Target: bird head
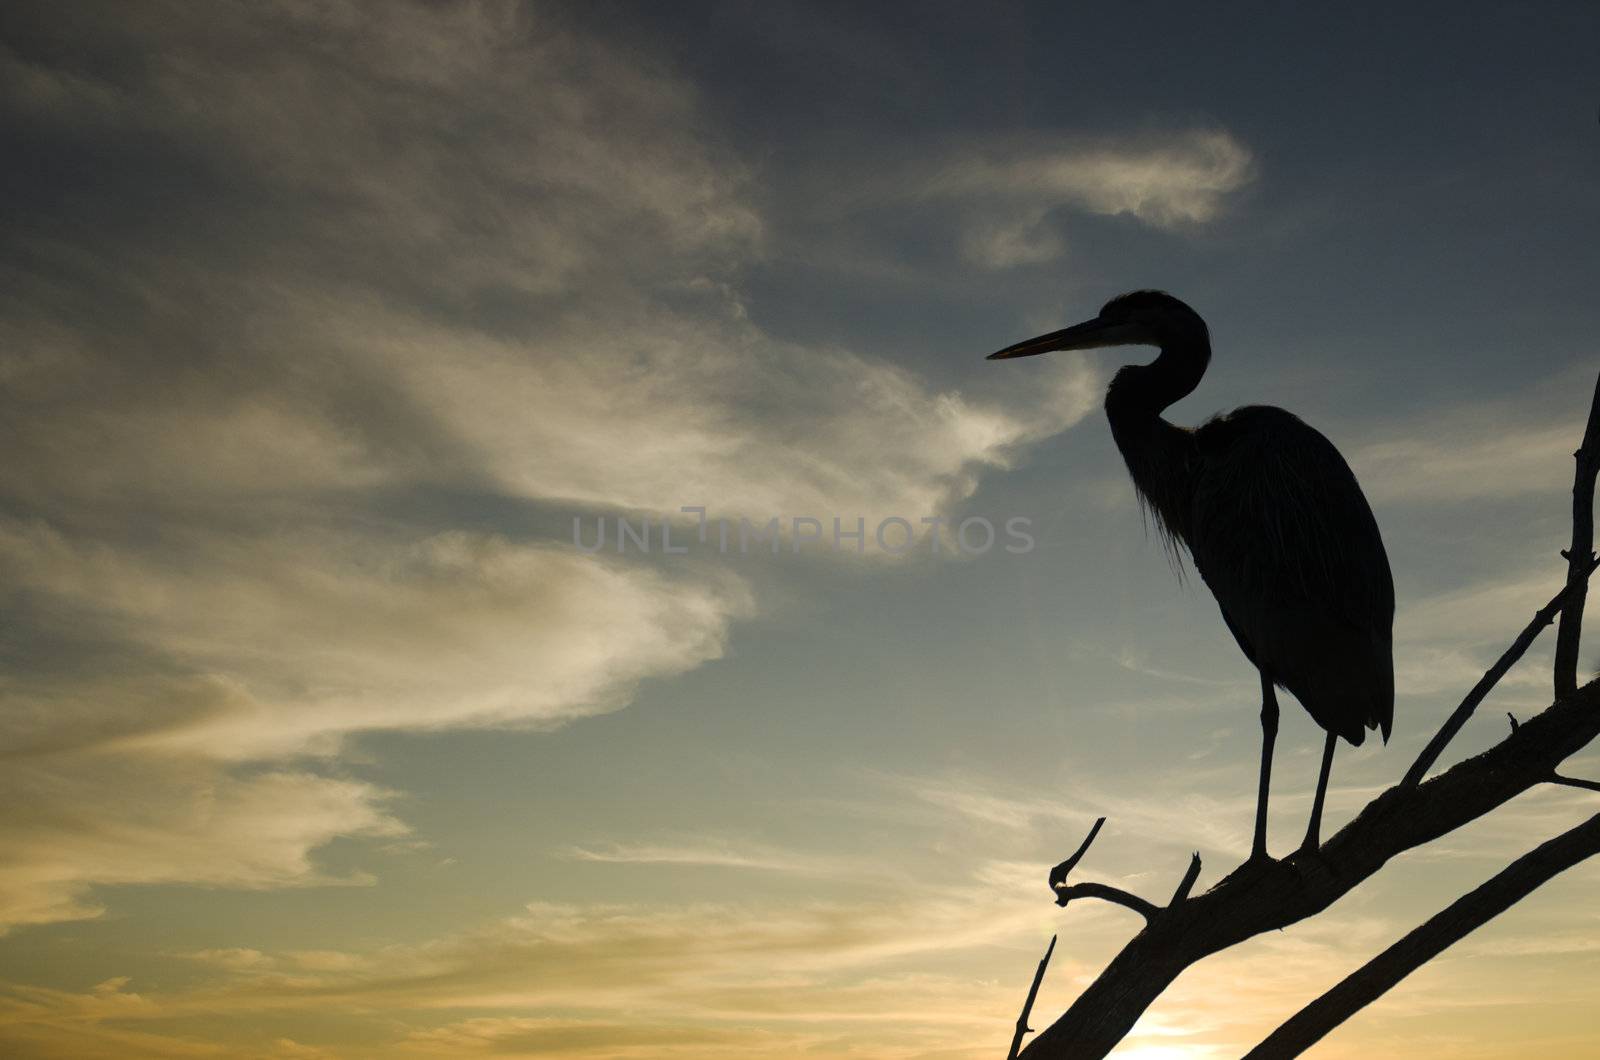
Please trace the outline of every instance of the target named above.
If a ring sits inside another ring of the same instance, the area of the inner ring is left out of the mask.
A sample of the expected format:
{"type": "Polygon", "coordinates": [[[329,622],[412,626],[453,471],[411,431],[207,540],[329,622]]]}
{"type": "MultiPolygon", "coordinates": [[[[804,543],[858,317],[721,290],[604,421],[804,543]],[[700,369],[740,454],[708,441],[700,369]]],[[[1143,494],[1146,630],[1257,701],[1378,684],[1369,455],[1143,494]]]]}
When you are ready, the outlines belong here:
{"type": "Polygon", "coordinates": [[[1162,291],[1142,290],[1121,295],[1107,302],[1095,319],[1011,345],[988,356],[990,360],[1015,358],[1056,351],[1079,350],[1121,345],[1149,345],[1165,348],[1209,341],[1206,326],[1200,316],[1184,302],[1162,291]]]}

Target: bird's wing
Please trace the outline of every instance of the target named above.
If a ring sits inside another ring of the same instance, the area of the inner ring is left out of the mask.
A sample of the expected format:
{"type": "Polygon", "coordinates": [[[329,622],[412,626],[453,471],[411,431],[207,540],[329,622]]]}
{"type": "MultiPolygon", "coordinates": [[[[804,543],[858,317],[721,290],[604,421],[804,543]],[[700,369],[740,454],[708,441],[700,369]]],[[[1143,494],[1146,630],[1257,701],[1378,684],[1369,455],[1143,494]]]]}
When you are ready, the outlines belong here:
{"type": "Polygon", "coordinates": [[[1330,441],[1290,413],[1271,407],[1248,407],[1209,422],[1196,431],[1198,454],[1188,543],[1197,569],[1216,597],[1232,630],[1252,659],[1298,698],[1325,727],[1360,741],[1362,726],[1380,726],[1387,735],[1392,718],[1392,657],[1390,648],[1394,600],[1390,569],[1377,524],[1352,472],[1330,441]]]}

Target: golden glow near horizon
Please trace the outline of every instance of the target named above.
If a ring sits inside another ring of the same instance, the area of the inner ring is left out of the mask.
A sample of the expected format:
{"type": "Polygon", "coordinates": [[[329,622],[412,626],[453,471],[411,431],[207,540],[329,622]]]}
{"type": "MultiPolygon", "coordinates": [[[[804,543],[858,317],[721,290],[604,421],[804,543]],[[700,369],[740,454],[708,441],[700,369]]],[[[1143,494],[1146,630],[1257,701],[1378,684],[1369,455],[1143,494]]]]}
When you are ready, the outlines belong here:
{"type": "MultiPolygon", "coordinates": [[[[1032,1023],[1053,1020],[1138,925],[1126,910],[1051,904],[1044,875],[1102,814],[1110,820],[1082,871],[1151,897],[1168,892],[1197,848],[1207,887],[1244,856],[1254,799],[1256,683],[1201,588],[1181,588],[1140,520],[1097,407],[1115,360],[1069,354],[997,371],[980,356],[1137,286],[1169,285],[1208,313],[1219,350],[1211,378],[1175,415],[1187,423],[1224,404],[1280,402],[1325,429],[1349,455],[1385,528],[1398,590],[1396,738],[1340,754],[1330,830],[1385,785],[1561,577],[1570,461],[1594,368],[1591,255],[1592,179],[1513,107],[1471,107],[1494,152],[1436,115],[1338,80],[1263,82],[1249,32],[1301,56],[1500,101],[1507,85],[1439,77],[1477,47],[1399,25],[1381,41],[1269,20],[1172,30],[1229,52],[1193,85],[1176,63],[1129,78],[1106,56],[1022,56],[1017,42],[1067,39],[1057,10],[951,14],[950,30],[911,44],[888,13],[727,8],[676,22],[646,4],[612,25],[576,5],[305,2],[51,6],[28,1],[0,15],[0,124],[8,158],[0,298],[0,588],[0,1055],[23,1057],[453,1057],[968,1060],[1000,1056],[1045,940],[1061,935],[1032,1023]],[[757,548],[712,548],[689,510],[786,529],[757,548]],[[648,519],[650,547],[577,547],[571,530],[648,519]],[[919,545],[895,556],[873,534],[901,520],[919,545]],[[862,549],[831,547],[834,518],[869,535],[862,549]],[[960,537],[965,523],[998,531],[992,549],[960,537]]],[[[1515,855],[1592,811],[1591,795],[1543,790],[1393,866],[1319,918],[1219,955],[1181,977],[1116,1055],[1147,1060],[1236,1057],[1311,997],[1515,855]]],[[[1590,865],[1573,870],[1427,967],[1319,1046],[1317,1057],[1600,1055],[1600,942],[1590,865]]],[[[1503,72],[1533,111],[1589,73],[1586,28],[1521,22],[1476,30],[1543,65],[1503,72]]],[[[1320,740],[1287,702],[1274,791],[1273,846],[1282,853],[1303,828],[1320,740]]],[[[1457,751],[1476,751],[1547,701],[1548,659],[1537,652],[1504,681],[1457,751]]],[[[1087,37],[1126,40],[1108,8],[1087,37]]]]}

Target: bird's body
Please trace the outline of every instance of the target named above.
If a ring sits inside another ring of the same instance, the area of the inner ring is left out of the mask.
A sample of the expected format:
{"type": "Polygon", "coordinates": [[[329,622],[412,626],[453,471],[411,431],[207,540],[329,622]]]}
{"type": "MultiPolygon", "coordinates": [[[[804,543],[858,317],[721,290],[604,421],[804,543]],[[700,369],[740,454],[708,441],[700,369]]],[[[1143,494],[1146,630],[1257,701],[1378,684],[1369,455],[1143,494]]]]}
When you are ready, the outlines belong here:
{"type": "Polygon", "coordinates": [[[1360,746],[1368,729],[1378,728],[1387,741],[1393,721],[1392,621],[1394,605],[1391,573],[1377,524],[1352,471],[1326,437],[1283,408],[1244,406],[1189,430],[1164,420],[1163,410],[1196,388],[1210,359],[1209,335],[1203,321],[1185,304],[1160,292],[1140,291],[1112,300],[1095,320],[1001,350],[996,359],[1104,345],[1151,344],[1162,350],[1153,364],[1122,367],[1107,390],[1106,409],[1114,438],[1142,501],[1168,542],[1187,551],[1242,650],[1261,673],[1264,741],[1254,856],[1265,857],[1265,805],[1278,716],[1273,686],[1288,689],[1329,735],[1307,845],[1314,847],[1335,737],[1360,746]]]}
{"type": "Polygon", "coordinates": [[[1244,654],[1278,687],[1289,690],[1322,728],[1360,746],[1368,729],[1379,728],[1387,741],[1393,719],[1392,622],[1394,589],[1377,525],[1352,473],[1332,442],[1289,412],[1270,406],[1248,406],[1214,418],[1193,431],[1161,423],[1167,430],[1127,422],[1141,414],[1107,405],[1114,433],[1139,493],[1167,533],[1186,548],[1244,654]]]}

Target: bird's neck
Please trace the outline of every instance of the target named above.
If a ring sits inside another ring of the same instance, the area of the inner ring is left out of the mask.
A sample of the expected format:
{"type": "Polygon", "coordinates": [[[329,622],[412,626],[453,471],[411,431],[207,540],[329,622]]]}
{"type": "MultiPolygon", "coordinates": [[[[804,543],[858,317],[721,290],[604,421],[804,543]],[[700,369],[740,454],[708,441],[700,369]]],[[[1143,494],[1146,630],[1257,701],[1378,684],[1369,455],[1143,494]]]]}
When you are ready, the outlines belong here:
{"type": "Polygon", "coordinates": [[[1123,368],[1114,377],[1107,395],[1107,410],[1114,418],[1120,413],[1129,417],[1157,419],[1165,409],[1196,389],[1208,366],[1211,354],[1208,337],[1197,333],[1164,343],[1156,360],[1148,365],[1130,365],[1123,368]]]}
{"type": "Polygon", "coordinates": [[[1143,502],[1155,515],[1162,530],[1183,541],[1187,535],[1188,511],[1192,488],[1191,465],[1196,451],[1193,432],[1169,423],[1161,415],[1165,409],[1195,389],[1206,369],[1210,355],[1209,343],[1203,338],[1164,345],[1158,358],[1149,365],[1127,365],[1116,373],[1107,392],[1105,407],[1115,441],[1143,502]]]}

